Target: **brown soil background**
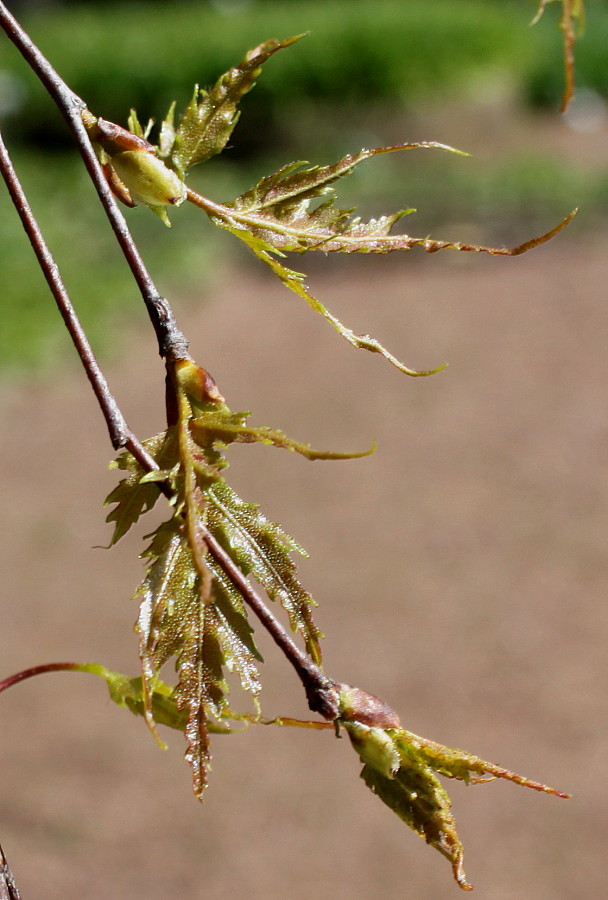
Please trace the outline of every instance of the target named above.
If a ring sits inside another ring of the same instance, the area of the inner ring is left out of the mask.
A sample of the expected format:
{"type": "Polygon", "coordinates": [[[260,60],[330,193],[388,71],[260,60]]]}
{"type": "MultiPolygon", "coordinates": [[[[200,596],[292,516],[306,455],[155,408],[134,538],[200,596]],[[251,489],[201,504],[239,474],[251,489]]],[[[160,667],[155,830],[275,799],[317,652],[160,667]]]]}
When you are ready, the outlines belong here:
{"type": "MultiPolygon", "coordinates": [[[[255,419],[324,448],[364,448],[377,439],[379,451],[368,460],[313,464],[272,448],[240,447],[233,452],[232,482],[246,499],[256,500],[312,553],[300,573],[318,601],[328,674],[385,697],[417,733],[466,749],[575,794],[568,802],[502,783],[473,787],[450,785],[471,881],[486,900],[566,900],[603,895],[606,872],[606,706],[608,465],[606,262],[604,241],[578,246],[563,238],[518,260],[456,256],[327,261],[313,273],[315,291],[349,326],[377,335],[410,365],[427,368],[448,359],[451,368],[430,379],[408,380],[377,358],[350,348],[325,323],[257,269],[234,272],[198,310],[185,301],[178,312],[197,359],[213,372],[233,409],[255,409],[255,419]]],[[[358,780],[359,764],[347,743],[324,733],[258,727],[238,736],[215,738],[212,783],[202,807],[192,798],[180,735],[169,732],[170,752],[160,753],[140,720],[113,706],[101,685],[88,676],[59,674],[19,685],[0,699],[0,836],[25,900],[168,900],[401,898],[441,900],[458,896],[447,862],[400,823],[358,780]]],[[[0,553],[2,575],[2,675],[51,660],[90,660],[136,674],[133,593],[140,576],[138,536],[129,536],[110,553],[94,547],[109,540],[100,503],[115,479],[105,468],[111,454],[100,416],[75,362],[61,378],[3,387],[0,400],[4,522],[0,553]]],[[[131,424],[142,436],[162,428],[162,375],[148,330],[127,335],[136,350],[107,372],[131,424]]],[[[306,715],[300,685],[264,639],[265,714],[306,715]]]]}

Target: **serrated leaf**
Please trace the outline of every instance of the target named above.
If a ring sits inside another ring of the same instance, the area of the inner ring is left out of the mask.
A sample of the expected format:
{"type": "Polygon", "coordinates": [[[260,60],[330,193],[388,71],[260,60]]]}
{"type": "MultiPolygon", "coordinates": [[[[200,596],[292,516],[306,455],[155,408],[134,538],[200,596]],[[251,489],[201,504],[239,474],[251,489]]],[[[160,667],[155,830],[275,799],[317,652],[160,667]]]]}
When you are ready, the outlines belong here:
{"type": "Polygon", "coordinates": [[[192,98],[179,122],[171,152],[171,162],[182,178],[188,168],[221,152],[227,144],[238,119],[237,107],[241,99],[254,85],[264,63],[276,52],[293,44],[300,36],[295,36],[282,41],[270,39],[248,52],[240,63],[223,74],[208,92],[196,87],[192,98]]]}
{"type": "Polygon", "coordinates": [[[404,145],[367,151],[345,158],[333,166],[309,169],[294,173],[292,169],[302,163],[292,164],[265,178],[253,189],[231,203],[221,204],[188,189],[187,199],[205,211],[213,223],[231,232],[248,244],[261,258],[261,251],[283,255],[283,251],[304,253],[310,251],[353,253],[386,253],[410,250],[417,246],[430,253],[448,249],[464,252],[486,253],[491,255],[514,256],[520,255],[548,241],[563,229],[577,213],[575,209],[550,231],[513,247],[496,247],[391,233],[395,222],[416,210],[406,209],[365,222],[351,215],[354,211],[338,209],[333,206],[333,197],[311,209],[309,192],[317,198],[326,192],[329,182],[351,171],[356,163],[379,153],[417,146],[436,147],[457,152],[446,146],[427,143],[418,145],[404,145]],[[331,177],[331,171],[340,169],[338,175],[331,177]]]}
{"type": "Polygon", "coordinates": [[[139,519],[142,514],[150,510],[155,504],[159,496],[159,492],[157,484],[144,483],[140,484],[137,478],[123,479],[106,498],[106,504],[116,504],[115,508],[106,516],[106,522],[115,524],[109,547],[118,542],[139,519]]]}
{"type": "Polygon", "coordinates": [[[243,502],[222,479],[209,490],[208,523],[209,530],[229,553],[244,574],[251,574],[265,589],[270,599],[278,601],[288,614],[293,631],[302,635],[308,652],[315,662],[320,662],[321,656],[319,641],[321,634],[312,621],[311,608],[317,604],[296,578],[296,568],[289,554],[294,551],[304,553],[301,547],[275,524],[268,521],[260,512],[256,505],[243,502]]]}
{"type": "Polygon", "coordinates": [[[211,761],[208,731],[208,712],[210,705],[220,714],[226,687],[222,672],[224,660],[211,619],[212,612],[208,602],[200,602],[196,596],[192,596],[186,610],[182,610],[180,617],[181,645],[177,660],[179,679],[176,692],[179,707],[187,711],[185,734],[187,747],[185,756],[193,771],[193,788],[195,795],[200,798],[207,785],[207,775],[211,761]]]}
{"type": "Polygon", "coordinates": [[[206,776],[211,760],[208,737],[210,715],[220,719],[225,707],[224,698],[226,687],[222,672],[225,660],[217,635],[217,620],[209,597],[203,595],[203,591],[211,586],[211,575],[202,587],[183,528],[175,521],[162,525],[155,534],[152,546],[155,553],[143,583],[136,594],[141,603],[137,629],[140,634],[140,652],[144,693],[144,716],[156,736],[154,709],[152,703],[160,669],[171,657],[175,657],[179,678],[175,693],[178,708],[185,713],[184,732],[187,744],[186,757],[193,770],[193,790],[200,799],[206,785],[206,776]]]}
{"type": "MultiPolygon", "coordinates": [[[[113,546],[139,519],[142,514],[150,510],[155,504],[160,494],[157,484],[150,483],[150,478],[139,465],[130,453],[123,453],[111,466],[131,472],[129,477],[120,481],[118,485],[110,492],[105,501],[105,505],[116,504],[106,518],[106,522],[115,522],[114,531],[109,546],[113,546]]],[[[162,460],[162,449],[165,442],[165,434],[160,434],[144,442],[144,446],[154,459],[158,458],[162,460]]]]}
{"type": "Polygon", "coordinates": [[[549,240],[569,223],[577,211],[570,213],[559,225],[542,235],[511,248],[501,248],[435,240],[428,237],[417,238],[404,234],[391,234],[391,228],[410,209],[364,223],[357,218],[351,218],[351,210],[334,209],[332,198],[311,210],[310,203],[327,192],[335,180],[350,172],[362,160],[381,153],[418,147],[454,150],[446,146],[430,143],[420,143],[368,150],[344,158],[333,166],[309,168],[299,172],[302,163],[290,164],[260,181],[258,185],[231,204],[219,204],[188,189],[187,199],[202,208],[214,224],[230,232],[244,242],[279,278],[285,286],[304,299],[312,309],[321,314],[352,345],[381,355],[403,373],[412,376],[426,376],[440,371],[444,365],[431,370],[418,371],[405,366],[377,340],[368,335],[357,334],[340,322],[307,288],[303,274],[287,267],[277,259],[289,251],[359,252],[386,253],[421,246],[427,253],[446,249],[512,256],[519,255],[549,240]]]}
{"type": "Polygon", "coordinates": [[[156,529],[144,554],[148,569],[135,597],[141,604],[136,628],[140,639],[141,685],[134,698],[122,682],[119,692],[125,704],[142,713],[158,741],[157,722],[181,722],[187,741],[186,756],[193,770],[194,791],[199,798],[204,790],[211,761],[209,732],[223,728],[223,720],[240,718],[228,708],[226,670],[235,674],[255,705],[255,719],[259,719],[258,697],[261,688],[257,664],[261,661],[242,595],[218,562],[207,552],[207,540],[212,537],[222,547],[243,575],[253,575],[270,597],[286,610],[292,629],[301,636],[313,661],[320,663],[319,632],[312,619],[313,598],[300,584],[291,554],[305,551],[278,526],[264,518],[257,505],[243,502],[221,476],[227,463],[222,450],[232,442],[258,442],[298,452],[310,459],[347,458],[355,454],[320,452],[294,441],[277,429],[247,425],[248,413],[232,413],[209,375],[189,360],[177,360],[171,372],[176,424],[144,445],[160,468],[145,474],[130,454],[122,454],[114,465],[129,474],[108,499],[117,504],[111,515],[122,533],[146,510],[147,491],[158,492],[158,482],[165,482],[174,491],[172,517],[156,529]],[[158,706],[164,691],[160,670],[173,659],[179,676],[170,696],[170,712],[158,706]]]}
{"type": "Polygon", "coordinates": [[[225,204],[225,208],[233,210],[235,222],[245,215],[251,232],[277,249],[300,252],[320,249],[326,252],[388,252],[395,248],[387,240],[390,230],[397,221],[414,210],[408,209],[364,223],[358,218],[352,218],[353,209],[339,209],[334,206],[333,183],[351,173],[358,164],[373,157],[403,150],[418,149],[440,149],[466,156],[452,147],[434,142],[415,142],[363,150],[358,153],[348,155],[332,165],[304,167],[308,164],[301,162],[292,163],[265,177],[252,189],[238,197],[233,203],[225,204]],[[314,206],[313,202],[325,198],[324,202],[314,206]]]}
{"type": "Polygon", "coordinates": [[[311,308],[329,321],[342,337],[356,348],[379,354],[401,372],[413,377],[424,377],[441,371],[445,366],[443,365],[431,370],[415,370],[406,366],[392,354],[376,339],[368,335],[357,334],[341,322],[315,297],[311,294],[304,281],[305,275],[288,268],[279,261],[274,254],[284,255],[247,230],[233,227],[218,220],[217,224],[234,234],[250,247],[258,258],[267,265],[280,279],[286,287],[304,299],[311,308]]]}
{"type": "Polygon", "coordinates": [[[380,701],[354,689],[354,693],[375,701],[380,712],[376,717],[381,724],[374,725],[374,707],[360,707],[369,714],[366,722],[357,720],[355,711],[345,712],[345,701],[353,697],[353,689],[343,685],[347,690],[341,693],[342,715],[340,719],[364,765],[361,775],[367,786],[392,810],[429,844],[434,847],[451,862],[454,877],[462,889],[471,890],[463,868],[463,849],[452,813],[450,799],[437,774],[471,783],[480,783],[499,778],[564,798],[570,796],[545,785],[528,779],[464,751],[453,749],[423,738],[394,725],[398,720],[392,710],[380,701]]]}

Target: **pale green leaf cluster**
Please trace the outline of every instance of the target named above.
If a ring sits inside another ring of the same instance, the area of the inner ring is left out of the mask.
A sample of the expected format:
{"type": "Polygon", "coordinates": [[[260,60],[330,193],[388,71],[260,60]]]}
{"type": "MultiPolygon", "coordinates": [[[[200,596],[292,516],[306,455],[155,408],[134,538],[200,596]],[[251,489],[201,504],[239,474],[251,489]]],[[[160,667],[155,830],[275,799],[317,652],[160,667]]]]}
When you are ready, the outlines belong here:
{"type": "MultiPolygon", "coordinates": [[[[550,232],[512,248],[499,248],[393,233],[396,223],[414,210],[406,209],[366,221],[355,215],[353,209],[342,209],[334,205],[334,185],[363,161],[383,154],[412,149],[440,149],[455,153],[461,152],[437,142],[413,142],[362,150],[325,166],[293,161],[264,177],[252,188],[229,203],[217,203],[187,187],[184,180],[189,169],[224,150],[238,119],[238,105],[243,96],[252,88],[263,64],[278,51],[292,45],[299,37],[270,40],[249,51],[238,65],[228,70],[208,91],[196,87],[190,102],[176,124],[174,102],[161,125],[158,146],[148,145],[149,150],[124,150],[112,157],[106,140],[105,152],[110,154],[111,178],[120,197],[122,190],[118,182],[127,169],[129,199],[147,203],[168,225],[167,207],[179,205],[183,197],[203,210],[214,224],[238,237],[290,289],[327,320],[352,346],[380,354],[400,371],[411,376],[430,375],[444,367],[420,371],[407,367],[377,340],[366,334],[357,334],[337,319],[308,289],[303,274],[284,265],[278,258],[289,252],[387,253],[420,247],[428,253],[448,249],[497,255],[518,255],[549,239],[569,222],[571,215],[550,232]],[[171,180],[178,179],[181,189],[171,180]],[[151,161],[149,151],[157,155],[151,161]],[[151,162],[158,163],[157,172],[151,162]]],[[[152,127],[151,121],[144,130],[133,110],[128,125],[138,141],[147,141],[152,127]]]]}
{"type": "Polygon", "coordinates": [[[242,501],[220,474],[227,464],[223,451],[232,442],[257,442],[297,452],[309,459],[343,459],[364,454],[318,452],[275,429],[247,425],[248,413],[232,413],[216,390],[207,390],[208,375],[187,360],[177,362],[173,387],[177,398],[177,422],[165,432],[144,443],[159,469],[147,475],[130,454],[124,453],[115,465],[128,473],[107,499],[113,506],[107,520],[114,523],[113,544],[156,502],[163,482],[172,494],[173,516],[157,528],[145,553],[147,572],[136,594],[140,607],[137,628],[140,639],[143,713],[154,732],[160,669],[173,658],[179,678],[171,696],[184,718],[188,760],[192,767],[195,794],[202,795],[211,758],[208,739],[209,725],[232,716],[227,699],[226,670],[235,674],[256,705],[261,688],[258,666],[261,661],[241,593],[208,551],[204,540],[208,533],[219,543],[244,576],[252,576],[286,612],[293,632],[300,636],[312,661],[320,663],[320,633],[311,616],[315,601],[299,582],[292,554],[305,552],[295,541],[262,515],[257,505],[242,501]]]}
{"type": "Polygon", "coordinates": [[[341,697],[341,716],[338,722],[347,732],[354,748],[364,764],[361,775],[367,786],[412,829],[450,861],[455,880],[463,890],[472,890],[463,869],[463,848],[456,827],[449,796],[437,775],[460,780],[468,784],[478,784],[500,778],[546,793],[565,798],[570,796],[546,785],[536,782],[461,750],[450,748],[412,733],[401,727],[398,717],[386,704],[358,689],[342,684],[341,697]]]}

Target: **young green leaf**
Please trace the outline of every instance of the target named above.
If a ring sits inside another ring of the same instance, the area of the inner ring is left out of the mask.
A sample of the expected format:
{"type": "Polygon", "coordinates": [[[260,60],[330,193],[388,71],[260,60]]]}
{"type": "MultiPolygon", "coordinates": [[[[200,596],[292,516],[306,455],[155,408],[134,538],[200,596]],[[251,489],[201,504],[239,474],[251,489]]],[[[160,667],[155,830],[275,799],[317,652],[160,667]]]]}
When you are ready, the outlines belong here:
{"type": "Polygon", "coordinates": [[[238,119],[237,107],[241,99],[254,85],[264,63],[276,52],[293,44],[301,36],[294,36],[282,41],[270,40],[249,51],[240,63],[223,74],[213,87],[208,91],[196,87],[192,99],[180,119],[170,151],[168,134],[162,154],[170,156],[171,163],[182,178],[187,169],[221,152],[227,144],[238,119]]]}
{"type": "Polygon", "coordinates": [[[420,246],[427,252],[449,249],[470,252],[484,252],[493,255],[519,255],[547,241],[568,224],[574,213],[565,218],[557,227],[542,235],[512,248],[501,248],[415,237],[405,234],[392,234],[392,227],[402,218],[416,210],[406,209],[365,222],[353,215],[353,209],[339,209],[334,206],[333,183],[350,173],[362,161],[382,154],[411,149],[440,149],[461,155],[468,155],[446,145],[433,142],[416,142],[365,150],[346,156],[333,165],[302,168],[308,164],[301,162],[292,163],[261,179],[256,186],[229,203],[218,204],[188,188],[187,199],[204,210],[213,222],[246,240],[239,232],[244,231],[251,236],[250,246],[255,250],[255,241],[260,241],[259,247],[273,251],[304,252],[318,250],[325,252],[362,253],[388,253],[420,246]]]}
{"type": "Polygon", "coordinates": [[[174,123],[176,103],[174,101],[171,105],[164,120],[161,124],[158,149],[158,156],[164,159],[170,156],[175,140],[176,132],[174,123]]]}
{"type": "Polygon", "coordinates": [[[171,696],[180,714],[187,741],[186,756],[193,769],[194,791],[201,797],[210,763],[209,731],[227,717],[234,718],[227,705],[226,670],[236,674],[243,689],[252,697],[256,708],[261,687],[257,668],[260,660],[242,596],[206,548],[205,534],[213,536],[244,575],[252,575],[287,612],[292,629],[301,636],[312,661],[320,663],[319,632],[312,618],[313,599],[299,582],[291,554],[304,552],[295,541],[263,516],[256,505],[242,502],[220,474],[227,465],[222,450],[232,442],[259,442],[298,452],[310,459],[336,459],[363,455],[320,452],[292,440],[278,430],[247,425],[248,413],[233,413],[224,402],[209,374],[185,359],[176,363],[172,383],[176,398],[177,422],[164,433],[149,440],[144,446],[160,468],[147,474],[127,452],[121,455],[115,465],[128,473],[107,500],[117,505],[107,518],[115,523],[113,543],[157,500],[159,480],[167,483],[175,494],[172,517],[157,528],[144,555],[148,563],[145,577],[135,596],[141,604],[137,626],[140,640],[142,712],[155,735],[161,667],[174,658],[179,678],[171,696]]]}
{"type": "Polygon", "coordinates": [[[310,445],[301,443],[288,438],[282,431],[264,426],[248,426],[246,423],[250,413],[246,412],[233,413],[223,405],[219,408],[209,409],[192,419],[190,426],[191,433],[199,447],[211,449],[214,444],[222,446],[232,443],[261,443],[289,450],[297,453],[312,461],[317,460],[331,460],[360,458],[374,453],[374,446],[369,450],[352,453],[314,450],[310,445]]]}
{"type": "MultiPolygon", "coordinates": [[[[111,463],[111,468],[117,468],[130,473],[126,479],[121,480],[105,500],[105,505],[116,504],[113,510],[108,515],[105,521],[116,523],[109,546],[114,545],[139,519],[142,514],[150,510],[155,504],[160,494],[157,484],[148,476],[130,453],[126,452],[119,456],[117,460],[111,463]]],[[[164,432],[144,442],[144,447],[159,464],[162,472],[167,454],[171,452],[164,432]]]]}
{"type": "Polygon", "coordinates": [[[129,131],[130,131],[138,137],[145,140],[149,137],[154,124],[154,119],[149,119],[145,129],[144,129],[139,121],[136,110],[131,108],[127,123],[129,131]]]}
{"type": "MultiPolygon", "coordinates": [[[[104,679],[112,701],[122,708],[129,709],[132,713],[143,717],[145,713],[145,693],[141,676],[132,678],[95,663],[71,664],[69,670],[93,674],[104,679]]],[[[151,699],[154,722],[179,731],[184,731],[187,716],[178,706],[174,689],[159,679],[156,679],[151,699]]],[[[225,724],[209,723],[209,732],[226,734],[233,733],[234,729],[225,724]]],[[[226,715],[227,720],[233,718],[230,714],[226,715]]],[[[242,722],[242,717],[233,717],[242,722]]]]}
{"type": "Polygon", "coordinates": [[[385,243],[392,226],[401,218],[415,210],[408,209],[364,223],[357,218],[352,218],[352,209],[339,209],[334,206],[333,186],[335,182],[351,173],[359,163],[376,156],[409,149],[440,149],[463,155],[461,151],[435,142],[416,142],[363,150],[356,154],[351,154],[328,166],[308,166],[305,162],[292,163],[265,177],[253,188],[240,196],[234,202],[223,205],[225,209],[232,211],[233,220],[247,225],[251,233],[280,250],[301,252],[320,249],[326,252],[387,252],[392,249],[404,249],[385,243]],[[321,200],[321,204],[313,205],[316,200],[321,200]]]}
{"type": "Polygon", "coordinates": [[[186,757],[193,770],[193,788],[197,798],[202,795],[211,758],[208,734],[228,710],[225,695],[228,688],[222,670],[226,665],[240,674],[243,687],[253,692],[260,690],[255,675],[255,667],[250,635],[241,623],[234,625],[237,615],[225,616],[210,571],[203,583],[197,572],[187,540],[174,521],[158,528],[148,552],[151,556],[151,564],[143,583],[136,594],[141,603],[138,625],[142,671],[144,715],[154,734],[156,719],[153,701],[159,680],[158,675],[161,668],[171,657],[175,657],[179,680],[174,692],[177,708],[185,715],[184,728],[187,744],[186,757]]]}
{"type": "Polygon", "coordinates": [[[379,354],[404,374],[414,377],[427,376],[441,371],[445,366],[443,365],[431,370],[415,370],[404,365],[377,340],[369,335],[359,335],[343,324],[309,291],[304,281],[306,275],[288,268],[277,260],[275,255],[285,255],[246,229],[233,227],[217,219],[216,224],[226,229],[247,244],[257,257],[268,266],[280,279],[285,286],[304,299],[311,308],[329,321],[342,337],[355,347],[379,354]]]}
{"type": "Polygon", "coordinates": [[[243,573],[252,575],[263,586],[271,600],[279,602],[288,613],[292,630],[302,635],[307,651],[315,662],[321,662],[319,639],[322,635],[312,620],[311,610],[316,604],[310,594],[305,590],[297,579],[296,568],[290,556],[294,551],[306,556],[304,550],[277,525],[269,521],[260,513],[257,505],[243,502],[224,480],[216,482],[208,493],[208,529],[228,551],[243,573]]]}
{"type": "Polygon", "coordinates": [[[293,163],[264,178],[253,188],[231,203],[218,204],[188,188],[187,199],[204,210],[213,223],[238,237],[278,276],[285,286],[304,299],[312,309],[321,314],[353,346],[378,353],[403,373],[412,376],[424,376],[440,371],[444,365],[431,370],[418,371],[405,366],[379,342],[368,335],[358,335],[339,321],[310,292],[304,282],[304,275],[283,265],[276,257],[283,257],[285,252],[304,252],[308,251],[386,253],[421,246],[427,253],[445,249],[513,256],[521,254],[547,241],[564,228],[575,214],[576,210],[549,232],[511,248],[501,248],[412,237],[406,234],[393,234],[392,229],[396,222],[413,210],[406,210],[365,222],[351,215],[353,211],[334,207],[332,184],[351,172],[361,162],[376,155],[407,149],[440,149],[461,153],[448,146],[431,142],[419,142],[361,151],[357,154],[350,155],[329,166],[302,168],[306,163],[293,163]]]}
{"type": "Polygon", "coordinates": [[[364,764],[361,776],[369,788],[422,838],[451,861],[454,877],[462,889],[472,890],[463,869],[463,848],[457,832],[449,796],[436,775],[441,775],[474,784],[502,778],[527,787],[563,798],[571,796],[529,779],[463,751],[450,748],[421,737],[403,729],[395,712],[381,701],[359,689],[341,684],[340,700],[341,715],[338,721],[346,730],[353,746],[364,764]]]}

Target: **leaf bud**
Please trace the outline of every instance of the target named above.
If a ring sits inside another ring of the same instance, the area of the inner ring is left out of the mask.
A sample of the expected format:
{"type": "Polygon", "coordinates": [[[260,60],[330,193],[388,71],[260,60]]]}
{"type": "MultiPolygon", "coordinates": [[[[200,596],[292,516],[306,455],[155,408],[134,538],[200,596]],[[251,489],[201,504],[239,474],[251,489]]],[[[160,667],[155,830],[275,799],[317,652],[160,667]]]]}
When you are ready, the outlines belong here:
{"type": "Polygon", "coordinates": [[[386,777],[392,779],[400,767],[400,758],[398,749],[392,734],[401,727],[399,719],[394,710],[382,700],[357,687],[341,684],[339,696],[340,713],[338,721],[346,730],[353,746],[363,762],[379,772],[386,777]]]}
{"type": "Polygon", "coordinates": [[[186,187],[182,180],[159,159],[154,155],[143,150],[129,150],[117,154],[111,158],[110,165],[125,186],[134,201],[151,207],[178,206],[186,199],[186,187]]]}
{"type": "Polygon", "coordinates": [[[344,684],[338,685],[340,692],[340,721],[356,721],[372,727],[385,728],[400,728],[401,724],[397,713],[384,701],[359,688],[344,684]]]}
{"type": "Polygon", "coordinates": [[[392,779],[399,770],[401,763],[398,747],[391,734],[382,728],[366,726],[358,722],[343,722],[344,727],[348,734],[353,747],[364,764],[370,766],[387,778],[392,779]]]}
{"type": "Polygon", "coordinates": [[[181,359],[176,362],[175,369],[176,375],[180,388],[184,391],[198,403],[212,402],[217,403],[223,402],[224,398],[220,392],[215,381],[209,372],[189,360],[181,359]]]}

